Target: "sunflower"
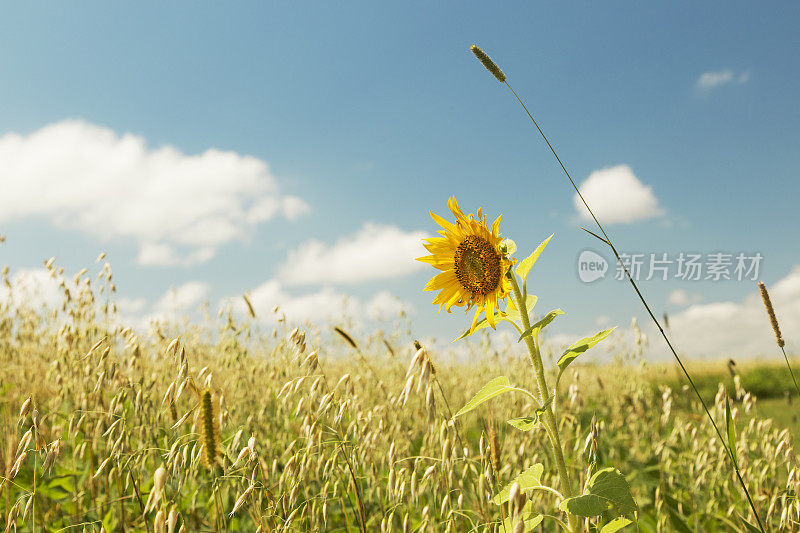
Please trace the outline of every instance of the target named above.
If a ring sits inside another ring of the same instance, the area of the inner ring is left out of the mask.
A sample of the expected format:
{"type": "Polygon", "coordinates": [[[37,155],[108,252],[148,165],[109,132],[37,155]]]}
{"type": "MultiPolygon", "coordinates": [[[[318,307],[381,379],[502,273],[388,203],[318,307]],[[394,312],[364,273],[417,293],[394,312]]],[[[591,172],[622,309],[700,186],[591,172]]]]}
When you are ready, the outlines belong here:
{"type": "Polygon", "coordinates": [[[452,306],[466,306],[466,312],[474,305],[476,309],[470,332],[474,331],[480,315],[483,311],[489,323],[494,329],[499,303],[508,296],[512,289],[506,273],[515,261],[505,256],[500,246],[502,240],[498,231],[502,214],[488,228],[485,217],[479,208],[476,214],[465,215],[458,206],[455,196],[448,200],[448,207],[456,218],[455,225],[432,212],[431,217],[444,228],[438,232],[441,236],[428,239],[424,246],[433,255],[417,258],[442,271],[431,279],[425,287],[426,291],[441,290],[432,303],[439,306],[439,311],[444,306],[449,313],[452,306]]]}

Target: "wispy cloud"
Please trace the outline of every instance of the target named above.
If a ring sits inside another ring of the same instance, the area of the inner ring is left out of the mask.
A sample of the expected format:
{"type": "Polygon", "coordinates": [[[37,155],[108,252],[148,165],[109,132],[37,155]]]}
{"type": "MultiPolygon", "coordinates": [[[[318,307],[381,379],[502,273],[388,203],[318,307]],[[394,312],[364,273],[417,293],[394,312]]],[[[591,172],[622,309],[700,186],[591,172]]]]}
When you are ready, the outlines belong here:
{"type": "MultiPolygon", "coordinates": [[[[753,282],[751,291],[742,301],[723,301],[704,303],[696,303],[668,317],[676,346],[684,353],[691,357],[738,356],[760,354],[774,354],[779,357],[778,349],[757,287],[753,282]]],[[[768,287],[782,330],[788,344],[800,342],[796,332],[800,331],[800,265],[795,265],[788,275],[768,287]]],[[[653,349],[660,350],[663,343],[654,340],[653,349]]],[[[655,338],[657,332],[651,327],[649,333],[651,338],[655,338]]]]}
{"type": "Polygon", "coordinates": [[[209,283],[198,281],[189,281],[179,286],[170,288],[152,307],[151,319],[156,319],[160,320],[169,319],[177,319],[182,317],[197,309],[208,297],[211,287],[209,283]]]}
{"type": "MultiPolygon", "coordinates": [[[[329,287],[324,287],[308,292],[299,292],[286,287],[278,279],[268,279],[247,294],[260,323],[274,325],[281,316],[292,324],[310,323],[318,327],[347,321],[361,327],[389,321],[415,310],[412,304],[385,290],[376,292],[367,297],[360,297],[329,287]]],[[[204,281],[191,280],[168,289],[155,299],[121,297],[114,300],[116,310],[115,323],[121,326],[131,326],[141,332],[147,331],[153,324],[179,324],[185,321],[196,322],[203,305],[208,302],[212,291],[212,285],[204,281]]],[[[90,273],[77,282],[54,270],[49,272],[45,267],[13,271],[9,277],[11,289],[0,283],[0,306],[49,312],[61,308],[65,288],[75,295],[88,286],[83,283],[92,277],[90,273]]],[[[240,317],[245,317],[249,311],[241,295],[223,298],[210,306],[211,313],[230,310],[240,317]]],[[[95,302],[95,312],[102,313],[102,302],[98,298],[95,302]]]]}
{"type": "Polygon", "coordinates": [[[668,304],[681,307],[696,303],[702,300],[702,297],[698,294],[691,294],[682,289],[676,289],[669,293],[667,297],[667,302],[668,304]]]}
{"type": "MultiPolygon", "coordinates": [[[[278,279],[270,279],[246,294],[259,320],[266,323],[274,323],[279,316],[284,316],[289,323],[309,322],[318,326],[325,324],[340,323],[347,317],[362,326],[368,319],[379,321],[389,320],[403,313],[408,313],[413,310],[413,306],[387,291],[380,291],[366,299],[356,297],[347,293],[328,287],[302,294],[291,293],[278,279]],[[279,311],[273,312],[277,305],[279,311]]],[[[241,295],[223,299],[220,306],[224,308],[230,307],[235,313],[244,316],[248,311],[241,295]]]]}
{"type": "Polygon", "coordinates": [[[422,245],[422,239],[429,236],[423,231],[404,231],[395,226],[374,224],[367,222],[356,233],[339,239],[335,244],[330,245],[314,240],[307,241],[289,253],[286,261],[279,269],[278,279],[289,285],[299,285],[337,283],[354,283],[391,278],[408,274],[426,267],[414,258],[427,254],[422,245]]]}
{"type": "MultiPolygon", "coordinates": [[[[634,174],[631,168],[627,165],[619,165],[594,171],[589,176],[579,187],[581,194],[586,200],[601,223],[611,224],[618,223],[630,223],[640,220],[658,217],[664,214],[664,210],[660,207],[657,199],[650,186],[645,186],[634,174]]],[[[576,193],[573,199],[575,207],[580,218],[590,220],[590,215],[576,193]]]]}
{"type": "Polygon", "coordinates": [[[703,91],[708,91],[714,88],[727,84],[743,84],[750,80],[750,70],[736,72],[730,69],[723,69],[723,70],[703,72],[696,81],[696,87],[703,91]]]}
{"type": "MultiPolygon", "coordinates": [[[[63,276],[52,274],[45,268],[34,268],[30,269],[21,269],[9,275],[10,288],[0,283],[0,303],[19,309],[46,310],[56,309],[60,304],[63,298],[63,291],[61,287],[69,283],[63,276]]],[[[74,284],[69,284],[68,288],[72,291],[76,290],[74,284]]]]}
{"type": "Polygon", "coordinates": [[[254,227],[276,217],[295,218],[310,210],[300,198],[282,194],[266,163],[254,157],[212,149],[196,155],[188,155],[171,146],[150,149],[143,137],[130,134],[119,135],[109,129],[77,120],[68,120],[47,126],[29,135],[10,133],[0,138],[0,223],[38,216],[59,227],[77,230],[103,240],[130,238],[140,246],[139,264],[157,265],[194,264],[209,260],[222,244],[245,238],[254,227]]]}

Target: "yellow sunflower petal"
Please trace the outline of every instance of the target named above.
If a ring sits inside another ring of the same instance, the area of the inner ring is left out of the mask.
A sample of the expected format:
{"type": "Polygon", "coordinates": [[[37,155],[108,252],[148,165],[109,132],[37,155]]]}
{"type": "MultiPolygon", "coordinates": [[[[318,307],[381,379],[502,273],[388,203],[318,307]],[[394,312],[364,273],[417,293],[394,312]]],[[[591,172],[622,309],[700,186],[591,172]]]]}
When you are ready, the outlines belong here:
{"type": "Polygon", "coordinates": [[[460,306],[464,305],[464,301],[460,294],[456,290],[454,293],[448,300],[445,304],[447,312],[451,312],[451,308],[454,306],[460,306]]]}
{"type": "Polygon", "coordinates": [[[500,214],[495,220],[492,225],[491,228],[491,232],[492,236],[496,238],[499,237],[499,225],[502,218],[502,214],[500,214]]]}
{"type": "Polygon", "coordinates": [[[464,225],[468,225],[471,216],[467,217],[460,208],[454,195],[448,201],[448,207],[456,218],[457,226],[459,222],[464,225]]]}
{"type": "Polygon", "coordinates": [[[441,257],[435,255],[431,255],[418,258],[415,260],[422,262],[427,263],[431,265],[435,268],[445,271],[453,269],[453,260],[442,259],[441,257]]]}
{"type": "Polygon", "coordinates": [[[496,329],[495,312],[496,299],[491,297],[487,299],[484,309],[486,317],[489,323],[493,329],[496,329]]]}
{"type": "Polygon", "coordinates": [[[438,274],[433,277],[428,283],[424,289],[428,291],[436,290],[440,289],[444,287],[450,282],[456,279],[455,273],[452,271],[446,271],[438,274]]]}
{"type": "Polygon", "coordinates": [[[478,320],[478,316],[480,315],[481,310],[482,309],[478,308],[475,313],[473,319],[470,329],[470,333],[474,332],[477,325],[478,320]]]}
{"type": "Polygon", "coordinates": [[[429,211],[431,218],[445,229],[446,231],[453,232],[457,231],[456,226],[448,221],[442,217],[431,211],[429,211]]]}

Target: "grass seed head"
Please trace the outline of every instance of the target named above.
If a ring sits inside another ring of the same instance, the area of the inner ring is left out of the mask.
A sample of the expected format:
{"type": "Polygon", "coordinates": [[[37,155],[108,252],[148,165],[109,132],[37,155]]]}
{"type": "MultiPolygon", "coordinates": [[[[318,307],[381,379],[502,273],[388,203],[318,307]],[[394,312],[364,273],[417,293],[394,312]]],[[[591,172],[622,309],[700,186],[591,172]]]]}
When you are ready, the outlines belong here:
{"type": "Polygon", "coordinates": [[[161,492],[164,488],[167,476],[167,472],[163,465],[155,471],[154,476],[154,490],[161,492]]]}
{"type": "Polygon", "coordinates": [[[59,438],[51,443],[48,448],[47,454],[44,462],[42,468],[44,474],[47,474],[54,464],[56,460],[60,457],[63,447],[63,441],[59,438]]]}
{"type": "Polygon", "coordinates": [[[233,468],[238,464],[244,459],[250,456],[250,450],[246,445],[240,452],[237,457],[233,464],[232,463],[231,468],[233,468]]]}
{"type": "Polygon", "coordinates": [[[493,60],[481,49],[477,45],[473,44],[470,48],[472,52],[489,72],[501,83],[505,82],[506,76],[493,60]]]}
{"type": "Polygon", "coordinates": [[[768,315],[778,346],[782,348],[785,346],[785,342],[782,336],[772,303],[769,296],[767,289],[763,281],[759,283],[760,293],[768,315]]]}
{"type": "Polygon", "coordinates": [[[16,476],[24,463],[27,457],[27,452],[23,451],[18,457],[15,462],[8,476],[9,480],[13,480],[16,476]]]}
{"type": "Polygon", "coordinates": [[[8,513],[7,517],[7,521],[6,532],[10,531],[13,527],[16,532],[16,521],[19,513],[20,501],[18,500],[8,513]]]}
{"type": "Polygon", "coordinates": [[[201,397],[202,436],[204,451],[203,457],[207,468],[212,469],[217,462],[219,437],[214,410],[211,391],[207,389],[202,392],[201,397]]]}
{"type": "Polygon", "coordinates": [[[30,428],[23,436],[20,441],[16,451],[16,455],[18,455],[23,451],[27,449],[32,439],[33,433],[33,428],[30,428]]]}
{"type": "Polygon", "coordinates": [[[167,533],[175,533],[175,529],[177,525],[178,515],[177,511],[173,507],[168,514],[167,523],[167,533]]]}
{"type": "Polygon", "coordinates": [[[350,335],[342,329],[338,327],[333,327],[334,331],[340,335],[353,349],[359,349],[356,343],[350,335]]]}
{"type": "Polygon", "coordinates": [[[154,528],[156,533],[164,533],[166,526],[166,522],[163,510],[159,509],[155,517],[154,522],[154,528]]]}
{"type": "Polygon", "coordinates": [[[252,492],[255,486],[252,483],[237,499],[233,508],[229,515],[229,518],[232,518],[235,514],[244,504],[252,492]]]}
{"type": "Polygon", "coordinates": [[[32,398],[29,396],[23,403],[20,409],[19,418],[21,424],[30,411],[32,406],[32,398]]]}

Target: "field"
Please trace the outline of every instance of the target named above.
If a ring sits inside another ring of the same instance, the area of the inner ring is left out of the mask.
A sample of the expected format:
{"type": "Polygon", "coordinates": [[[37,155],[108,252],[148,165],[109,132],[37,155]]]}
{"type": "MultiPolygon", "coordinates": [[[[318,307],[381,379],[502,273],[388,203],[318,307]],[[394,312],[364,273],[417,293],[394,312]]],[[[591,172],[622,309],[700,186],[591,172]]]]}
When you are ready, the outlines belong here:
{"type": "MultiPolygon", "coordinates": [[[[65,296],[62,308],[48,312],[4,306],[0,314],[1,468],[0,509],[8,531],[473,531],[555,531],[558,527],[559,484],[543,426],[520,432],[505,421],[534,410],[524,394],[503,394],[452,421],[452,415],[494,375],[510,376],[518,387],[536,387],[521,344],[497,352],[477,333],[468,364],[416,346],[402,321],[392,331],[354,337],[346,330],[298,328],[279,320],[277,328],[256,327],[254,317],[221,316],[215,325],[160,324],[149,332],[134,331],[121,323],[105,299],[111,289],[110,273],[98,286],[85,277],[65,296]],[[498,506],[491,500],[520,473],[539,461],[544,467],[538,486],[556,489],[526,490],[523,503],[543,514],[543,522],[521,528],[510,519],[520,496],[498,506]]],[[[567,370],[555,402],[568,468],[583,487],[589,463],[623,472],[638,510],[627,530],[654,531],[749,531],[750,510],[709,423],[671,364],[648,365],[638,348],[612,344],[612,363],[600,366],[575,364],[567,370]]],[[[729,390],[738,464],[767,530],[796,531],[798,515],[796,463],[791,434],[797,429],[794,404],[787,405],[791,382],[777,360],[774,367],[716,362],[689,367],[720,426],[725,427],[725,403],[720,384],[729,390]]],[[[593,531],[612,518],[603,516],[582,521],[593,531]]]]}

